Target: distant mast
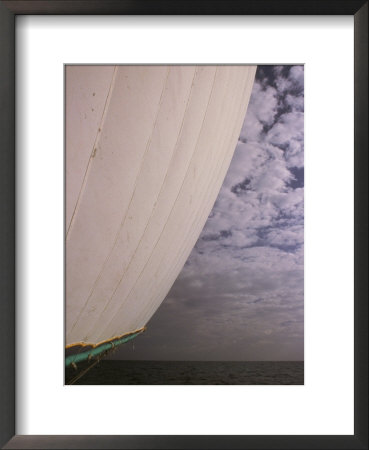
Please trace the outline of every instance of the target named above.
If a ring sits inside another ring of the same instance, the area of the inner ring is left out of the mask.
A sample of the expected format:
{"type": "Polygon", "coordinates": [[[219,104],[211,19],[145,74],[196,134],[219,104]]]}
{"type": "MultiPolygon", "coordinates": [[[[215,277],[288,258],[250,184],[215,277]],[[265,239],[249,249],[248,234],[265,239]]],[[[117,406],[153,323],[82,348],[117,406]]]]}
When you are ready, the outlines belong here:
{"type": "Polygon", "coordinates": [[[66,346],[85,345],[100,346],[124,341],[142,331],[169,291],[195,244],[215,201],[230,163],[246,112],[257,66],[67,66],[66,71],[66,346]]]}

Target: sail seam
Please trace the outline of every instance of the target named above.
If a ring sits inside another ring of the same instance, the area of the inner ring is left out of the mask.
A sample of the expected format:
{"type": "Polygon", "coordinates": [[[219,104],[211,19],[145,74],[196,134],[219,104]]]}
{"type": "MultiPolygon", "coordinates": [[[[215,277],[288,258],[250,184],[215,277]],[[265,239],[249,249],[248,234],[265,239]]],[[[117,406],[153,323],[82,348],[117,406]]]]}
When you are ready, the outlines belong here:
{"type": "MultiPolygon", "coordinates": [[[[201,134],[207,113],[211,98],[212,98],[215,81],[218,70],[218,66],[215,72],[212,86],[208,101],[205,112],[200,129],[199,134],[194,147],[194,151],[192,156],[194,155],[198,144],[199,138],[201,134]]],[[[147,261],[136,280],[133,286],[125,298],[125,301],[132,292],[145,269],[152,256],[163,233],[166,227],[168,220],[167,221],[163,228],[147,261]]],[[[183,186],[188,174],[189,169],[191,165],[192,158],[191,156],[191,161],[184,177],[180,188],[177,195],[176,199],[174,202],[169,215],[168,218],[172,215],[175,205],[181,192],[183,186]]],[[[120,312],[124,304],[123,302],[118,309],[116,315],[120,312]]],[[[114,317],[104,329],[104,331],[108,328],[114,319],[114,317]]],[[[99,334],[102,335],[103,333],[99,334]]]]}

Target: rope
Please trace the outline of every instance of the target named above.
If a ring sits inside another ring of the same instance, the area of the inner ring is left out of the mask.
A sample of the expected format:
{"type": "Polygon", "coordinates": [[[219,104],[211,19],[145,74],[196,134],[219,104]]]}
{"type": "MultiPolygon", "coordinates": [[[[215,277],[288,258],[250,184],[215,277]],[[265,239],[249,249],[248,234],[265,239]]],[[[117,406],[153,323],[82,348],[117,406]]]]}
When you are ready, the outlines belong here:
{"type": "Polygon", "coordinates": [[[92,363],[91,365],[81,372],[71,380],[66,383],[68,385],[74,384],[77,381],[91,369],[97,364],[101,361],[101,359],[112,351],[115,350],[115,346],[112,347],[112,348],[104,353],[100,354],[100,355],[97,360],[92,363]]]}

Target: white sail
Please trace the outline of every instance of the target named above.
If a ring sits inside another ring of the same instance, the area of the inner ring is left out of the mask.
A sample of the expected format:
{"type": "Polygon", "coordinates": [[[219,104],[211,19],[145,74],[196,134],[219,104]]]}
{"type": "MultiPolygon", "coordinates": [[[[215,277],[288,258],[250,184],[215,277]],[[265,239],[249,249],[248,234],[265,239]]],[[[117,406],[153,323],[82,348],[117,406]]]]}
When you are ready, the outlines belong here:
{"type": "Polygon", "coordinates": [[[167,294],[187,259],[202,229],[214,203],[230,163],[247,109],[256,70],[256,66],[66,66],[66,342],[67,346],[79,343],[96,344],[140,329],[145,326],[167,294]]]}

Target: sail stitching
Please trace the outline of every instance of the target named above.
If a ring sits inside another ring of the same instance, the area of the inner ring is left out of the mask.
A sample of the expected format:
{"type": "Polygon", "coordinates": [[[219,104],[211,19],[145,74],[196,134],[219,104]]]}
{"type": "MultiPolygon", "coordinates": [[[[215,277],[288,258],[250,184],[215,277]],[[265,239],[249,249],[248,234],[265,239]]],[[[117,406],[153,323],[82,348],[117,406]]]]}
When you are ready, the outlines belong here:
{"type": "Polygon", "coordinates": [[[88,304],[88,303],[99,280],[100,279],[106,264],[118,240],[119,235],[122,227],[126,219],[136,188],[138,179],[142,169],[144,159],[150,145],[157,121],[162,104],[163,96],[168,79],[170,70],[169,66],[163,85],[162,91],[159,100],[156,115],[151,133],[146,144],[144,153],[142,157],[139,169],[137,174],[129,203],[115,237],[113,245],[103,264],[99,274],[97,278],[94,283],[89,295],[88,296],[74,323],[70,330],[70,334],[73,331],[80,318],[88,304]]]}
{"type": "Polygon", "coordinates": [[[103,112],[101,117],[99,126],[95,138],[85,172],[81,186],[74,209],[70,221],[66,235],[66,239],[68,240],[69,233],[71,229],[78,207],[79,209],[80,199],[87,183],[88,175],[90,171],[91,162],[100,136],[101,135],[100,130],[102,129],[109,103],[110,103],[111,95],[116,78],[117,66],[115,66],[114,69],[109,89],[105,102],[103,112]]]}
{"type": "MultiPolygon", "coordinates": [[[[193,154],[195,153],[201,133],[205,120],[207,114],[210,101],[212,97],[215,81],[218,69],[217,67],[215,72],[212,86],[205,112],[203,120],[201,125],[199,134],[195,145],[193,154]]],[[[161,237],[166,227],[165,224],[162,230],[148,259],[145,265],[141,271],[135,283],[125,298],[125,300],[127,299],[135,287],[138,281],[145,269],[154,252],[161,237]]],[[[176,199],[174,202],[169,215],[168,218],[172,215],[174,208],[181,191],[184,183],[187,177],[188,172],[191,165],[192,158],[191,156],[191,160],[180,188],[177,195],[176,199]]],[[[117,315],[120,311],[124,305],[123,301],[116,314],[117,315]]],[[[105,328],[104,331],[108,328],[114,319],[114,317],[108,324],[105,328]]],[[[103,334],[101,332],[100,336],[103,334]]],[[[167,220],[166,224],[169,221],[167,220]]]]}

